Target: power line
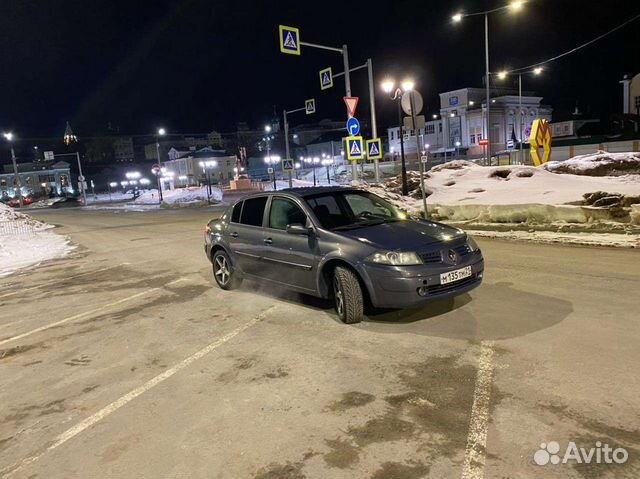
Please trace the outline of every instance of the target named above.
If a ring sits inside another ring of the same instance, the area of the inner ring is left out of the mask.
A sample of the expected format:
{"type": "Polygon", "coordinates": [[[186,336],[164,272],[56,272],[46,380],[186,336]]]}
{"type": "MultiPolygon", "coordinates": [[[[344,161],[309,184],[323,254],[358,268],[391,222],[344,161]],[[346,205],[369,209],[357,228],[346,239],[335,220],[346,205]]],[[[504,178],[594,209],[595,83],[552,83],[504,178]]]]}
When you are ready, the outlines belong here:
{"type": "Polygon", "coordinates": [[[595,38],[568,51],[561,54],[540,62],[534,64],[519,68],[508,71],[507,73],[516,73],[545,65],[566,56],[571,54],[596,42],[620,29],[624,27],[630,23],[640,18],[640,14],[635,16],[619,25],[605,33],[595,38]]]}

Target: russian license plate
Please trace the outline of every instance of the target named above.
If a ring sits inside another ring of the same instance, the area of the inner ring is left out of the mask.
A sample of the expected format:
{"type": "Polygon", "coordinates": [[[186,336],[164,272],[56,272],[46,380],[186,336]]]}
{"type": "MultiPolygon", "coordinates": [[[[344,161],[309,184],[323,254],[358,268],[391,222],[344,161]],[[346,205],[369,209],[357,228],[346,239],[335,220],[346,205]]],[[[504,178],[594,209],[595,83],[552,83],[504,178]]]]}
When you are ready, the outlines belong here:
{"type": "Polygon", "coordinates": [[[461,269],[451,271],[446,273],[442,273],[440,276],[440,283],[442,285],[458,281],[470,277],[472,274],[472,270],[470,265],[466,267],[461,269]]]}

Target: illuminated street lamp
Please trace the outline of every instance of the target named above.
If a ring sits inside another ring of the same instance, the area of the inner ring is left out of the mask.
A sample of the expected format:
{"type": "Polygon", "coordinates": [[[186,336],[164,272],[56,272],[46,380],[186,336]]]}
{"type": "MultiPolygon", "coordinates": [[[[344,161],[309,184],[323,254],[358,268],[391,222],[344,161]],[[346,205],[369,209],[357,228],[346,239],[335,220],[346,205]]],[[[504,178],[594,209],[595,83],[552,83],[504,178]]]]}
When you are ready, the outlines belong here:
{"type": "Polygon", "coordinates": [[[278,190],[277,189],[276,176],[276,170],[275,165],[281,161],[281,157],[277,155],[269,155],[264,158],[264,160],[267,165],[271,165],[271,166],[273,173],[273,183],[274,191],[278,190]]]}
{"type": "Polygon", "coordinates": [[[5,139],[9,142],[14,172],[14,182],[15,184],[14,191],[17,191],[18,198],[19,202],[19,206],[22,208],[24,206],[21,188],[20,178],[19,177],[16,158],[14,148],[12,143],[14,136],[12,132],[7,132],[3,134],[5,139]]]}
{"type": "MultiPolygon", "coordinates": [[[[165,136],[166,134],[166,129],[162,127],[157,129],[156,138],[156,149],[158,165],[162,168],[161,158],[160,153],[160,137],[165,136]]],[[[162,182],[159,174],[154,172],[156,174],[158,182],[159,202],[161,204],[163,200],[162,182]]]]}
{"type": "Polygon", "coordinates": [[[408,195],[408,187],[406,169],[406,165],[404,147],[404,137],[401,100],[403,92],[412,91],[414,87],[414,82],[410,79],[403,80],[400,87],[396,87],[395,80],[388,78],[382,82],[381,86],[383,90],[389,95],[390,99],[397,103],[398,118],[400,142],[401,158],[402,193],[404,196],[408,195]]]}
{"type": "Polygon", "coordinates": [[[489,140],[489,144],[487,148],[487,156],[486,161],[488,165],[491,157],[491,151],[493,144],[490,133],[491,124],[490,117],[490,73],[489,50],[489,14],[495,13],[509,9],[514,12],[521,10],[525,2],[522,0],[512,0],[509,4],[489,10],[470,13],[456,12],[451,18],[454,23],[461,23],[464,18],[475,16],[484,16],[485,38],[485,74],[486,102],[486,113],[485,138],[489,140]]]}

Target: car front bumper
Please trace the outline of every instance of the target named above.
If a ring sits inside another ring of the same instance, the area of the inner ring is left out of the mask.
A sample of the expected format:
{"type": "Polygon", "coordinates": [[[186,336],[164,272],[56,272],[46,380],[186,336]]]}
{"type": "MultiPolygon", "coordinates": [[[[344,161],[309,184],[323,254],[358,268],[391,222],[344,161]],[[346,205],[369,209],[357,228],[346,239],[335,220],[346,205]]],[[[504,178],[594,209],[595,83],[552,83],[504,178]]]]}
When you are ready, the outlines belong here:
{"type": "Polygon", "coordinates": [[[384,308],[402,308],[415,307],[429,303],[439,299],[456,296],[467,292],[479,286],[482,282],[484,270],[484,261],[481,253],[475,253],[469,260],[457,265],[425,265],[398,267],[372,264],[368,263],[359,265],[358,269],[367,287],[373,306],[384,308]],[[440,284],[440,274],[466,267],[471,266],[472,273],[470,277],[444,285],[440,284]],[[421,289],[422,295],[418,294],[421,289]]]}

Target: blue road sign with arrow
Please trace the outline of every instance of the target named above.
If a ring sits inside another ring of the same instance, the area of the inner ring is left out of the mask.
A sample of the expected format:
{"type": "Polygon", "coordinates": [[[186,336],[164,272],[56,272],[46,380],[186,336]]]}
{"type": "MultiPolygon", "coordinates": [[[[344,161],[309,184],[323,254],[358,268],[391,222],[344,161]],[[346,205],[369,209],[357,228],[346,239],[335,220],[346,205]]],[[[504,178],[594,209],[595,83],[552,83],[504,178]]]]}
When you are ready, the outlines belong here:
{"type": "Polygon", "coordinates": [[[349,136],[356,136],[359,134],[360,130],[360,124],[358,120],[354,117],[350,117],[347,122],[347,124],[346,128],[349,134],[349,136]]]}

